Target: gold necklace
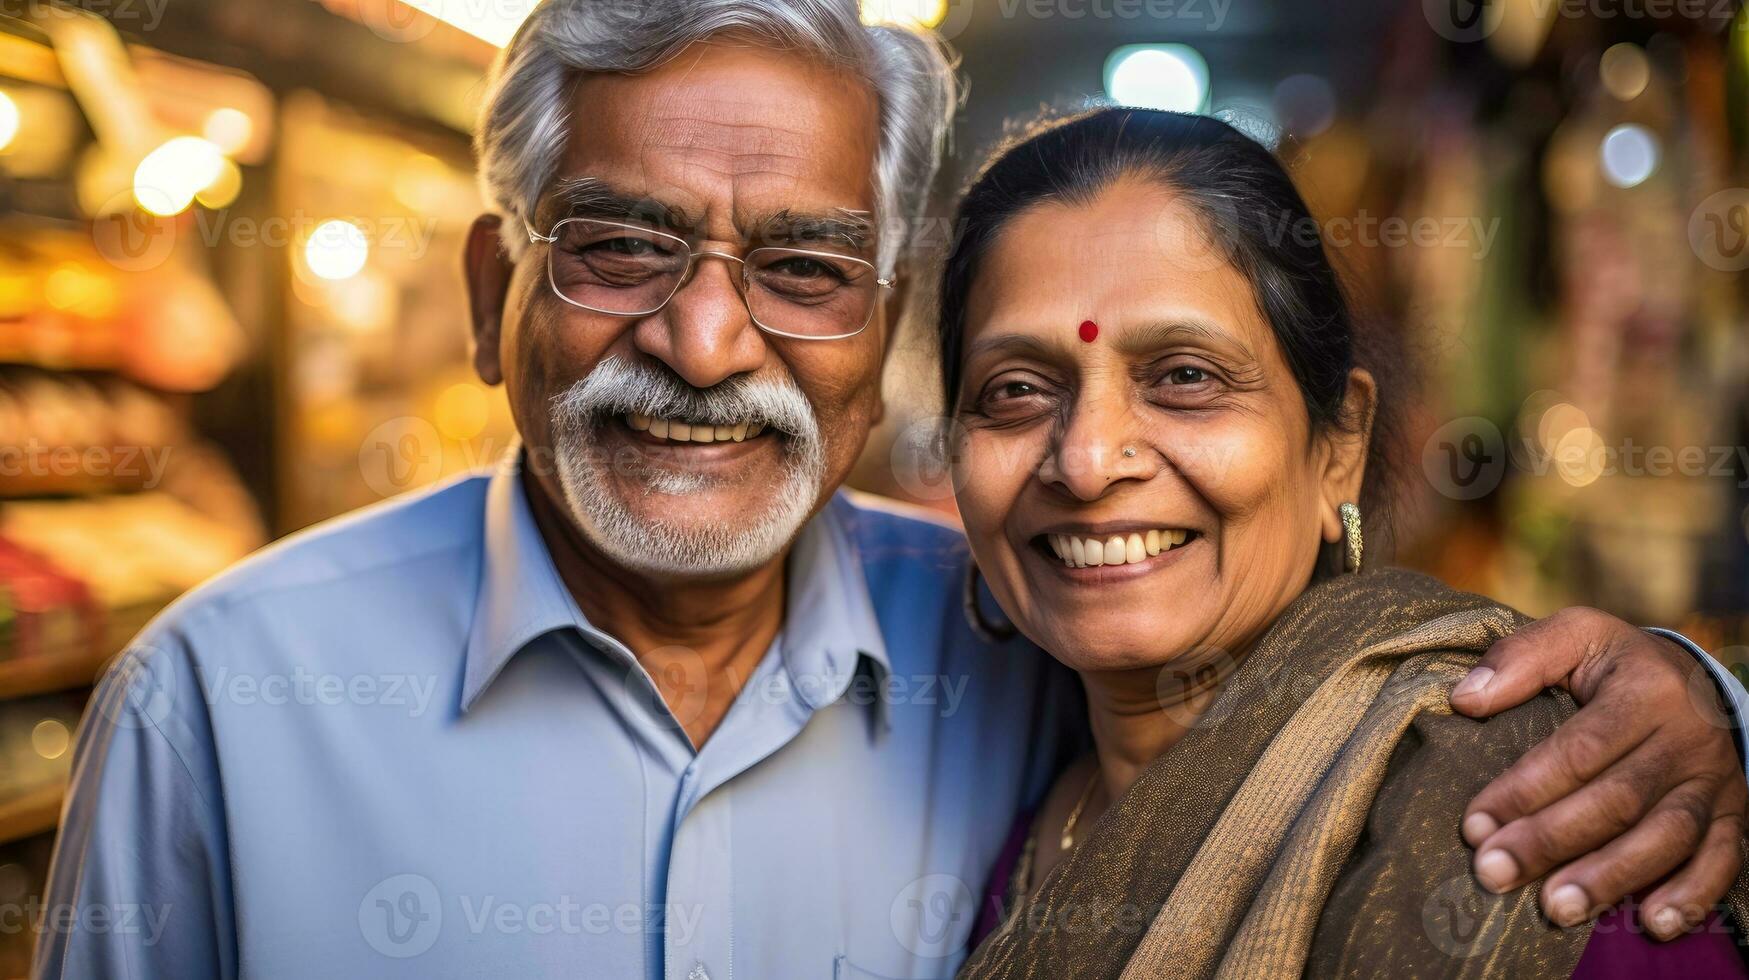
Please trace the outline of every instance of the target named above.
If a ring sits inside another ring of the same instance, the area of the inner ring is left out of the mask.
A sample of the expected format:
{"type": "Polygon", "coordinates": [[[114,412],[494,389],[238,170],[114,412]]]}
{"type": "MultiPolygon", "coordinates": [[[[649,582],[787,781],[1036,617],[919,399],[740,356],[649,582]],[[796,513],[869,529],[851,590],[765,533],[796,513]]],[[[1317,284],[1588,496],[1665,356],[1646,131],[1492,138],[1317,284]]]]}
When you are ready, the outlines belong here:
{"type": "Polygon", "coordinates": [[[1090,800],[1099,782],[1100,772],[1096,766],[1092,777],[1079,800],[1065,821],[1062,830],[1060,840],[1060,849],[1063,853],[1071,850],[1075,843],[1074,832],[1078,820],[1083,810],[1090,800]]]}

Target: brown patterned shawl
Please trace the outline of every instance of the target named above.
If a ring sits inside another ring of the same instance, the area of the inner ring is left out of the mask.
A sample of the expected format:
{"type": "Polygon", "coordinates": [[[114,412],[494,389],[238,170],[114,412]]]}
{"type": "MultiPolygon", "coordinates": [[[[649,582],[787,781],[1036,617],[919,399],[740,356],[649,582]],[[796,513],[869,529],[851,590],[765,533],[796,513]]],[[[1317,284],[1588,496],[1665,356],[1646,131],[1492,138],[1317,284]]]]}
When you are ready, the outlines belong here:
{"type": "Polygon", "coordinates": [[[1180,742],[1154,762],[1049,875],[1037,894],[976,950],[959,976],[979,980],[1034,978],[1275,977],[1569,977],[1589,937],[1590,926],[1556,930],[1539,913],[1535,885],[1498,897],[1478,886],[1458,827],[1468,799],[1571,714],[1571,699],[1553,690],[1482,723],[1450,713],[1448,691],[1493,641],[1526,621],[1517,612],[1411,572],[1337,576],[1310,589],[1291,605],[1232,675],[1206,716],[1180,742]]]}

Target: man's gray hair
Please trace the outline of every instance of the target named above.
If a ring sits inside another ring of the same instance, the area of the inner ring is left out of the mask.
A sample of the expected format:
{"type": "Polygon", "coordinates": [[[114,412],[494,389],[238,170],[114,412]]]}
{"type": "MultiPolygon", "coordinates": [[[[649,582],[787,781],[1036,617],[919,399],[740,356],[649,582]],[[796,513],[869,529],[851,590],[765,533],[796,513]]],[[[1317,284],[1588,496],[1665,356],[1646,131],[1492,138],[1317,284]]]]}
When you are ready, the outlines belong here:
{"type": "Polygon", "coordinates": [[[585,72],[647,72],[696,42],[724,34],[738,35],[779,49],[799,51],[860,74],[879,96],[881,132],[874,181],[878,197],[879,268],[890,276],[913,228],[919,228],[956,100],[954,71],[945,46],[928,33],[897,27],[863,25],[858,0],[542,0],[495,63],[475,137],[480,184],[488,204],[511,226],[503,238],[515,257],[524,245],[520,224],[532,220],[535,204],[552,182],[569,133],[569,97],[574,79],[585,72]]]}

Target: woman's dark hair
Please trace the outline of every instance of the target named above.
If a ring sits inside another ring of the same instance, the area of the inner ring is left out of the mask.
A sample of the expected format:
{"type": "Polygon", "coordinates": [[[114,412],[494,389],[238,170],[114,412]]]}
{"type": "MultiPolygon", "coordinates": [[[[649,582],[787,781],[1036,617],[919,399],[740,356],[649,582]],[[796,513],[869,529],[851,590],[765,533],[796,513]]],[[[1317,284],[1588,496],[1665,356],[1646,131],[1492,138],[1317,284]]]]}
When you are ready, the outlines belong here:
{"type": "MultiPolygon", "coordinates": [[[[967,300],[984,258],[1010,220],[1041,203],[1087,204],[1121,177],[1139,176],[1169,187],[1200,217],[1212,244],[1252,283],[1257,304],[1272,328],[1304,398],[1314,435],[1330,426],[1350,428],[1366,422],[1344,416],[1343,406],[1349,371],[1359,363],[1367,338],[1358,337],[1347,294],[1324,248],[1321,232],[1284,167],[1269,150],[1224,122],[1205,116],[1132,108],[1105,108],[1041,124],[997,150],[960,202],[940,290],[939,337],[946,405],[951,413],[958,400],[967,300]]],[[[1370,525],[1386,520],[1389,442],[1396,427],[1384,417],[1385,382],[1377,365],[1365,364],[1380,380],[1380,408],[1373,421],[1373,445],[1361,507],[1370,525]]]]}

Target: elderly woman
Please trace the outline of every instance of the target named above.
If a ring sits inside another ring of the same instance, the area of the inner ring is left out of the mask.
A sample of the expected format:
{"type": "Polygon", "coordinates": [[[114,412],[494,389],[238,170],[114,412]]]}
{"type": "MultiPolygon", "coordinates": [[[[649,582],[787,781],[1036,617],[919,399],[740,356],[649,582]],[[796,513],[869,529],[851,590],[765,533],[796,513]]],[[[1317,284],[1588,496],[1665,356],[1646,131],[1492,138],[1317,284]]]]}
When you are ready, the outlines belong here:
{"type": "Polygon", "coordinates": [[[1525,621],[1516,612],[1405,571],[1368,572],[1362,525],[1383,506],[1381,467],[1370,452],[1382,415],[1376,376],[1358,364],[1351,313],[1304,204],[1276,159],[1252,141],[1215,119],[1113,108],[1044,127],[991,163],[966,196],[942,290],[943,372],[956,415],[961,509],[978,567],[1011,623],[1083,678],[1097,752],[1069,770],[1015,836],[1017,846],[993,885],[1009,912],[964,968],[963,977],[1439,976],[1606,976],[1613,970],[1679,969],[1689,975],[1744,975],[1731,938],[1713,915],[1675,944],[1653,944],[1626,914],[1562,931],[1541,918],[1533,887],[1495,896],[1476,883],[1459,829],[1466,801],[1571,713],[1571,702],[1553,690],[1485,724],[1449,713],[1449,690],[1493,641],[1525,621]]]}

